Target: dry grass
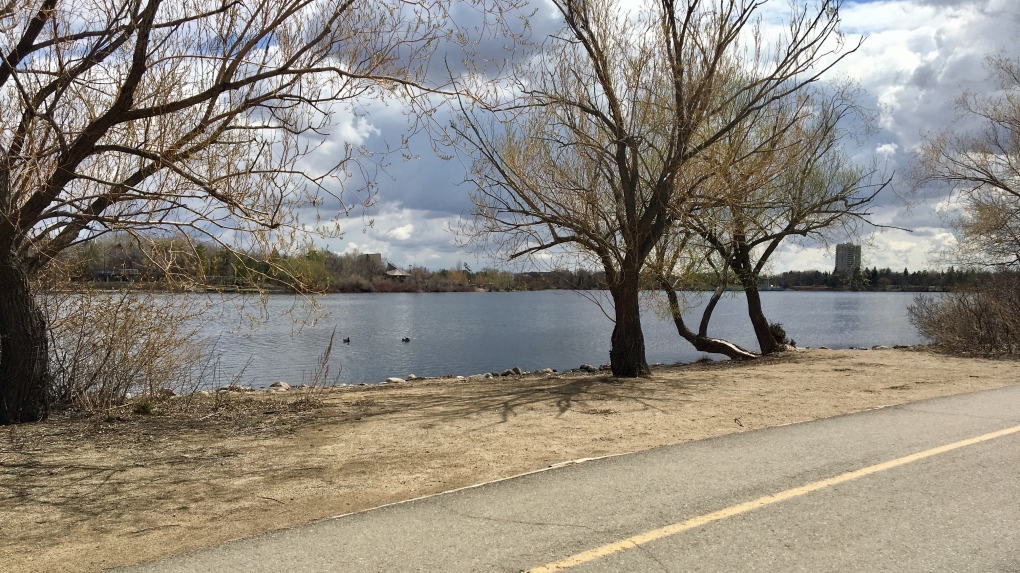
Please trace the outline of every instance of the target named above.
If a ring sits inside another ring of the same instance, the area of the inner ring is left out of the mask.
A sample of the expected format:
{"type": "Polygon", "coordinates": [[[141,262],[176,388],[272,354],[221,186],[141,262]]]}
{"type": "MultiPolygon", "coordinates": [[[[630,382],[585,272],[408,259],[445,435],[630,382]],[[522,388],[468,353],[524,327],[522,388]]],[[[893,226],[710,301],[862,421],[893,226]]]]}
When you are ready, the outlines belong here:
{"type": "Polygon", "coordinates": [[[521,473],[568,460],[620,453],[955,393],[1014,384],[1020,379],[1020,362],[947,357],[922,351],[798,351],[777,359],[752,363],[719,363],[657,368],[651,379],[619,380],[599,374],[550,375],[508,380],[427,380],[395,385],[297,391],[282,394],[234,393],[156,401],[153,414],[140,414],[128,406],[88,417],[61,416],[44,423],[3,428],[0,438],[0,558],[11,572],[97,571],[327,517],[521,473]]]}

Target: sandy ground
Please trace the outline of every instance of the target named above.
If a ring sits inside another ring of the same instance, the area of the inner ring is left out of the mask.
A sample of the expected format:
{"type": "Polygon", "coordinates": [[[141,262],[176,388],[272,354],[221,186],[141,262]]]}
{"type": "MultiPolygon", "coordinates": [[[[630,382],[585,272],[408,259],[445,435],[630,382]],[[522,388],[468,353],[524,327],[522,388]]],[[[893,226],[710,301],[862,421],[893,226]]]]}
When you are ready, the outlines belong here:
{"type": "Polygon", "coordinates": [[[177,399],[162,403],[152,415],[135,414],[129,407],[100,419],[53,418],[46,423],[0,428],[0,563],[11,572],[95,571],[191,550],[233,539],[513,475],[580,458],[609,455],[952,394],[1015,384],[1020,380],[1020,362],[951,358],[920,350],[812,351],[787,352],[782,358],[747,364],[718,363],[656,368],[651,379],[615,380],[603,374],[544,375],[490,380],[424,380],[382,386],[177,399]]]}

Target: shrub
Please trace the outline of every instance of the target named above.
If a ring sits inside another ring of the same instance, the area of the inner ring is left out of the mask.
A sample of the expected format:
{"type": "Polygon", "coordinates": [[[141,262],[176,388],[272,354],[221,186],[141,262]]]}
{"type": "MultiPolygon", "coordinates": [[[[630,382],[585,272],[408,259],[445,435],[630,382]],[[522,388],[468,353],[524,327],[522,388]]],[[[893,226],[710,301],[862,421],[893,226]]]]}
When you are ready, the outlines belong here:
{"type": "Polygon", "coordinates": [[[774,322],[769,324],[770,333],[776,342],[781,345],[787,345],[793,343],[787,338],[787,334],[781,323],[774,322]]]}
{"type": "Polygon", "coordinates": [[[50,326],[51,385],[50,394],[53,408],[99,412],[124,403],[129,394],[150,396],[149,403],[171,390],[186,394],[198,385],[197,374],[208,356],[197,336],[202,305],[188,296],[130,292],[95,291],[83,284],[74,292],[56,292],[43,296],[41,301],[50,326]]]}
{"type": "Polygon", "coordinates": [[[908,310],[911,322],[927,340],[947,352],[958,354],[985,355],[1020,355],[1020,273],[1004,271],[993,275],[987,280],[977,284],[964,285],[951,292],[938,295],[917,295],[908,310]]]}
{"type": "Polygon", "coordinates": [[[375,288],[371,280],[359,274],[339,278],[331,289],[337,292],[354,293],[363,292],[374,292],[375,288]]]}

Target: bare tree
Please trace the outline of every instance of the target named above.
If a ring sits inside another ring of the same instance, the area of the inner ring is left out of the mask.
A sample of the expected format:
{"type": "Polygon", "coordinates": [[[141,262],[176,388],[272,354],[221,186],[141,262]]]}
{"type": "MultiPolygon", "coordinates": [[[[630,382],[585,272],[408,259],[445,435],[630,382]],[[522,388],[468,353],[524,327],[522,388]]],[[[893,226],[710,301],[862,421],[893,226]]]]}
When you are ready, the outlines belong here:
{"type": "Polygon", "coordinates": [[[1020,266],[1020,59],[999,55],[988,59],[986,65],[999,91],[994,96],[965,92],[956,101],[960,115],[956,122],[944,131],[927,135],[918,151],[911,175],[917,191],[929,186],[957,193],[962,214],[952,222],[958,236],[958,249],[956,253],[963,263],[995,266],[1000,268],[1020,266]]]}
{"type": "Polygon", "coordinates": [[[823,239],[831,233],[853,234],[855,223],[868,224],[868,209],[876,195],[890,183],[888,179],[875,182],[876,168],[856,166],[842,147],[860,135],[856,126],[867,129],[870,114],[858,108],[856,87],[845,82],[819,89],[805,90],[771,103],[754,121],[725,135],[697,164],[706,174],[693,182],[703,190],[699,193],[712,199],[691,210],[670,230],[657,248],[650,269],[669,300],[669,308],[680,335],[701,351],[725,354],[732,358],[747,358],[753,355],[731,343],[708,337],[707,330],[711,314],[732,277],[745,293],[749,316],[761,354],[772,354],[783,347],[762,309],[758,281],[769,260],[783,242],[793,238],[823,239]],[[708,268],[717,274],[718,285],[705,308],[697,332],[690,331],[684,323],[673,277],[708,268]],[[700,246],[704,264],[692,266],[689,251],[697,252],[700,246]]]}
{"type": "Polygon", "coordinates": [[[998,270],[989,280],[961,287],[941,296],[918,296],[910,309],[911,320],[924,336],[946,351],[971,354],[1016,354],[1018,350],[1020,315],[1017,296],[1020,292],[1020,172],[1020,59],[999,55],[988,58],[986,64],[997,91],[993,94],[964,93],[955,101],[960,114],[954,123],[941,132],[926,135],[917,153],[911,172],[915,193],[931,188],[950,191],[950,197],[958,200],[959,214],[950,222],[957,237],[957,247],[945,255],[963,265],[992,267],[998,270]]]}
{"type": "Polygon", "coordinates": [[[477,159],[474,168],[476,214],[470,234],[482,244],[490,240],[504,258],[567,254],[604,269],[615,309],[610,359],[614,376],[636,376],[648,373],[640,318],[639,281],[647,257],[669,229],[700,199],[682,195],[695,187],[680,183],[691,163],[732,132],[753,121],[770,102],[785,98],[805,87],[858,46],[845,46],[838,31],[840,0],[823,0],[814,8],[793,8],[787,28],[771,38],[756,17],[762,2],[750,0],[648,0],[638,13],[627,13],[616,0],[552,0],[564,20],[564,30],[496,90],[474,92],[474,105],[462,104],[462,120],[454,126],[455,133],[477,159]],[[739,66],[744,75],[738,89],[730,89],[731,70],[739,66]]]}
{"type": "Polygon", "coordinates": [[[284,241],[311,224],[319,233],[334,233],[329,220],[371,200],[371,162],[363,163],[354,144],[318,155],[329,127],[341,112],[357,114],[362,99],[386,93],[414,98],[425,75],[424,62],[443,31],[447,15],[445,2],[322,0],[14,0],[0,5],[0,96],[4,110],[0,126],[0,346],[0,424],[36,420],[47,415],[47,350],[45,321],[33,297],[29,278],[65,248],[115,230],[147,236],[176,236],[194,244],[200,237],[232,247],[251,245],[270,253],[269,243],[284,241]],[[334,211],[320,221],[317,209],[328,204],[334,211]]]}

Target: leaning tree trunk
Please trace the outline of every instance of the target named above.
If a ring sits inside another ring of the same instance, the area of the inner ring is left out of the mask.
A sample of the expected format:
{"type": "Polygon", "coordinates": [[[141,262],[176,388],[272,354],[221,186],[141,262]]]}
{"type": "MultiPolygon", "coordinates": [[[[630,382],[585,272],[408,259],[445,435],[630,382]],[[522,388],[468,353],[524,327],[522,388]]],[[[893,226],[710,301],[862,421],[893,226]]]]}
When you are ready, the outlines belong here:
{"type": "MultiPolygon", "coordinates": [[[[721,280],[709,300],[703,312],[698,331],[698,335],[702,337],[707,337],[708,326],[713,312],[722,296],[726,291],[727,285],[725,280],[721,280]]],[[[670,283],[661,277],[660,282],[663,288],[667,290],[667,296],[670,300],[671,305],[675,303],[675,291],[670,283]],[[668,292],[673,292],[672,298],[668,292]]],[[[676,306],[675,316],[679,316],[679,306],[676,306]]]]}
{"type": "Polygon", "coordinates": [[[651,372],[646,360],[644,339],[640,318],[639,287],[639,274],[635,272],[621,272],[619,284],[610,288],[614,301],[615,311],[615,325],[611,339],[610,361],[613,375],[620,377],[630,377],[647,376],[651,372]]]}
{"type": "Polygon", "coordinates": [[[29,286],[28,273],[11,247],[0,245],[0,339],[0,424],[7,424],[40,421],[48,415],[48,343],[45,319],[29,286]]]}
{"type": "Polygon", "coordinates": [[[762,355],[773,354],[783,349],[782,345],[783,341],[775,340],[769,323],[762,310],[761,300],[757,285],[758,276],[752,269],[749,248],[743,247],[735,254],[732,266],[739,279],[746,298],[749,319],[752,324],[759,346],[760,351],[762,355]]]}
{"type": "Polygon", "coordinates": [[[756,281],[750,278],[741,277],[742,285],[745,294],[748,310],[748,315],[753,327],[759,346],[762,355],[773,354],[782,350],[781,341],[776,340],[773,334],[769,323],[762,310],[762,304],[756,281]]]}
{"type": "Polygon", "coordinates": [[[697,351],[724,355],[731,359],[738,360],[756,359],[758,355],[724,339],[712,338],[707,336],[707,328],[709,319],[718,297],[713,297],[705,311],[698,333],[691,331],[686,325],[683,319],[677,295],[675,290],[668,280],[659,277],[659,283],[668,298],[670,312],[679,335],[695,347],[697,351]]]}

